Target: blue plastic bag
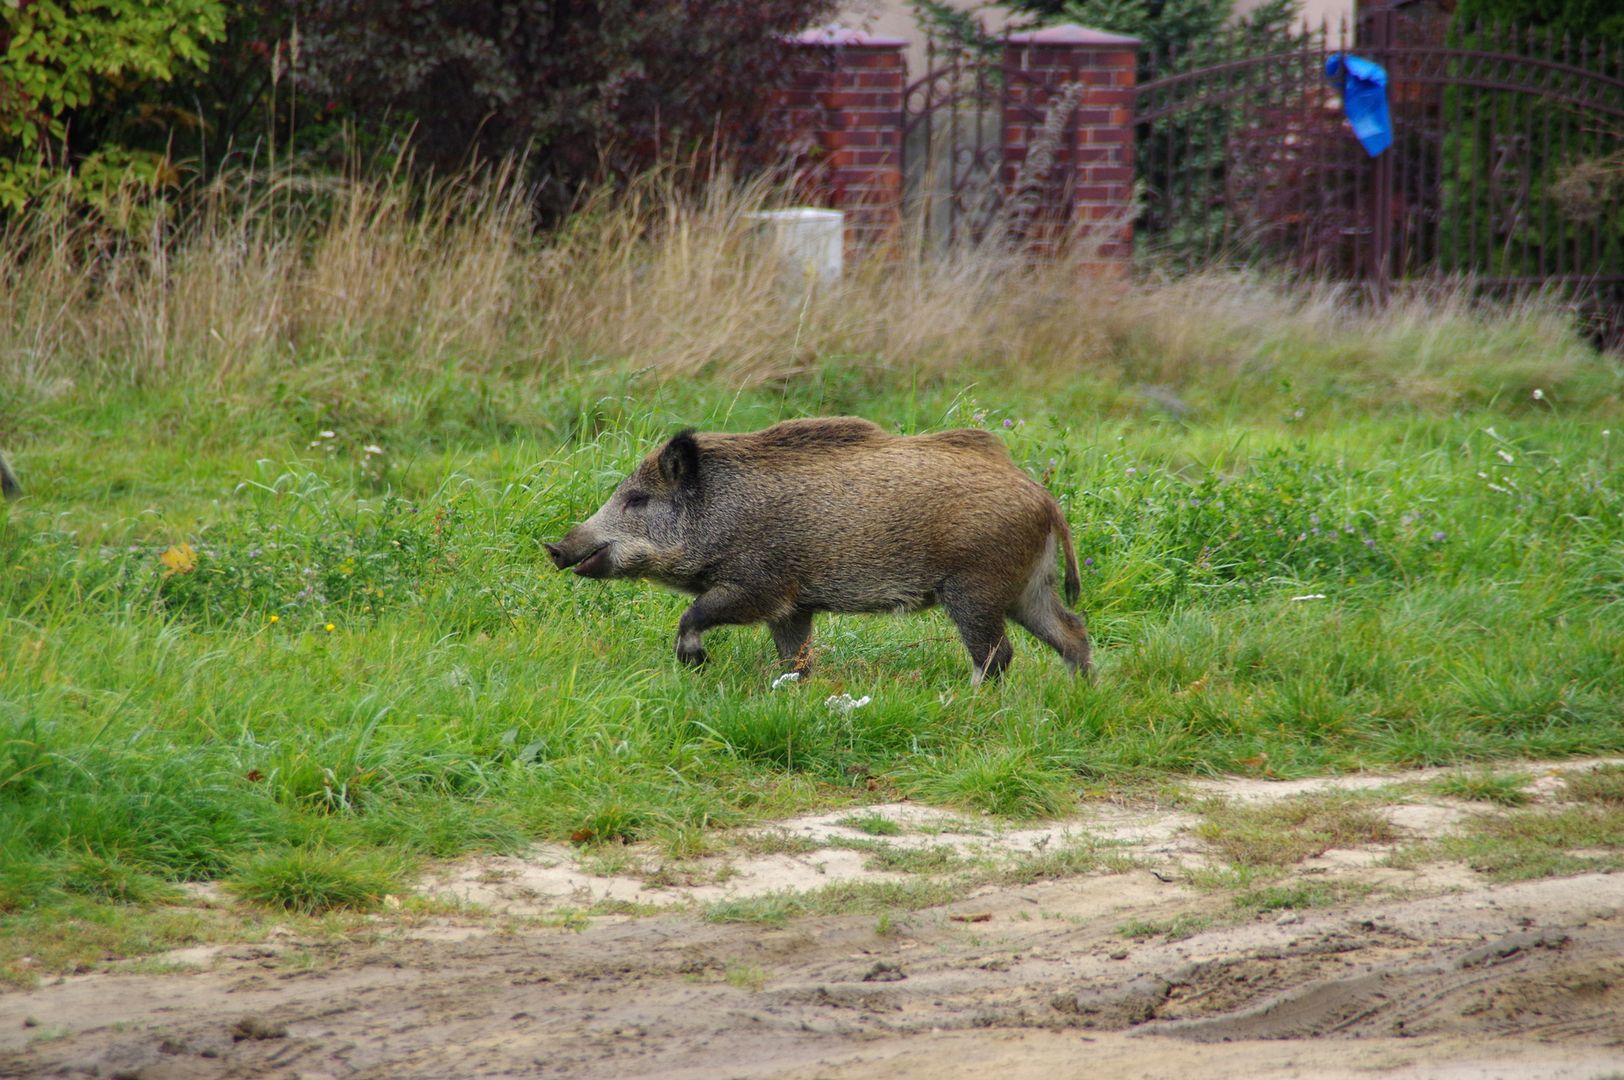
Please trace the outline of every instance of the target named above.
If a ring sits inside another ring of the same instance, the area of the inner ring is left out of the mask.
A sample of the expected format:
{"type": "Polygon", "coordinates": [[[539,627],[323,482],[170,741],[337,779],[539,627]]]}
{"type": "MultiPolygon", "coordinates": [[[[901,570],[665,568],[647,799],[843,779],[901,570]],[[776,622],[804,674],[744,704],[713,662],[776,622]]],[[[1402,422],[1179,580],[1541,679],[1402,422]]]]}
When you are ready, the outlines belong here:
{"type": "Polygon", "coordinates": [[[1350,54],[1334,53],[1326,61],[1326,78],[1340,88],[1346,116],[1355,136],[1370,156],[1378,156],[1392,144],[1392,128],[1387,98],[1388,73],[1377,63],[1350,54]]]}

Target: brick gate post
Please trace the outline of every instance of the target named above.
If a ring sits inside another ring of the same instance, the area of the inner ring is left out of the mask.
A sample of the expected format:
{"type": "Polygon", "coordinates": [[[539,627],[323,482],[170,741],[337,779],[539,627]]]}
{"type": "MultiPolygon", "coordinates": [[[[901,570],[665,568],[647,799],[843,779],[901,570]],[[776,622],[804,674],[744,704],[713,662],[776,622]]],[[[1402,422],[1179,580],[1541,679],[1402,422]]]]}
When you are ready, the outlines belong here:
{"type": "Polygon", "coordinates": [[[1038,253],[1051,253],[1068,234],[1087,245],[1090,259],[1103,269],[1126,270],[1132,253],[1134,97],[1139,39],[1071,25],[1062,25],[1008,35],[1005,48],[1004,183],[1017,217],[1029,208],[1023,234],[1038,253]],[[1076,109],[1053,148],[1053,164],[1047,168],[1035,150],[1052,107],[1066,108],[1074,100],[1076,109]]]}
{"type": "Polygon", "coordinates": [[[790,40],[801,59],[787,88],[778,92],[774,124],[784,145],[794,154],[799,177],[813,199],[845,213],[846,245],[849,255],[895,242],[900,225],[902,185],[902,116],[906,77],[903,39],[877,36],[836,26],[803,32],[790,40]]]}

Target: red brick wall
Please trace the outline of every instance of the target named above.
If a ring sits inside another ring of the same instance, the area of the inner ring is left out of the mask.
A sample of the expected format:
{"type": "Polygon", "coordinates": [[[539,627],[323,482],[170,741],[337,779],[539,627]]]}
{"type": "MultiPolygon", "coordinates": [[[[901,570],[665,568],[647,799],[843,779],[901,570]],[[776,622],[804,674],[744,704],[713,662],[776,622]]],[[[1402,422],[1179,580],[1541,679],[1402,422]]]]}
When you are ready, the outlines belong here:
{"type": "Polygon", "coordinates": [[[1029,239],[1037,251],[1049,251],[1066,235],[1085,244],[1101,263],[1126,263],[1132,249],[1133,101],[1139,40],[1074,26],[1059,26],[1009,36],[1003,58],[1007,91],[1004,125],[1004,184],[1014,185],[1049,106],[1069,82],[1085,86],[1061,143],[1029,239]]]}
{"type": "MultiPolygon", "coordinates": [[[[1132,248],[1133,106],[1138,40],[1074,26],[1059,26],[1009,36],[1003,59],[1008,90],[1004,119],[1003,182],[1007,189],[1018,178],[1050,105],[1068,83],[1082,83],[1085,89],[1058,145],[1036,209],[1023,234],[1034,253],[1050,253],[1065,240],[1080,239],[1102,263],[1125,266],[1132,248]]],[[[780,92],[774,120],[775,134],[792,156],[798,181],[808,202],[846,212],[847,247],[850,253],[894,241],[901,222],[903,101],[908,81],[902,40],[831,28],[803,33],[794,40],[802,59],[789,87],[780,92]]]]}
{"type": "Polygon", "coordinates": [[[902,184],[902,106],[907,76],[902,39],[874,37],[860,32],[837,30],[810,31],[794,39],[804,58],[789,89],[781,92],[774,125],[794,157],[799,180],[810,201],[845,212],[848,251],[892,243],[899,227],[902,184]]]}

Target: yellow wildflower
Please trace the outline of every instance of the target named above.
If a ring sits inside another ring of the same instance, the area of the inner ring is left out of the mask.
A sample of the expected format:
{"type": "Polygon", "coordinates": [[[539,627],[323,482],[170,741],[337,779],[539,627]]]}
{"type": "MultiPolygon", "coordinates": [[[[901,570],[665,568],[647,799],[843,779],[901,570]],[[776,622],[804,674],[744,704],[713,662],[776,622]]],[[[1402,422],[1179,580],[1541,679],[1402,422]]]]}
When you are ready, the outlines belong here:
{"type": "Polygon", "coordinates": [[[166,568],[164,577],[193,572],[197,565],[197,556],[195,550],[188,544],[183,543],[170,548],[160,555],[160,561],[166,568]]]}

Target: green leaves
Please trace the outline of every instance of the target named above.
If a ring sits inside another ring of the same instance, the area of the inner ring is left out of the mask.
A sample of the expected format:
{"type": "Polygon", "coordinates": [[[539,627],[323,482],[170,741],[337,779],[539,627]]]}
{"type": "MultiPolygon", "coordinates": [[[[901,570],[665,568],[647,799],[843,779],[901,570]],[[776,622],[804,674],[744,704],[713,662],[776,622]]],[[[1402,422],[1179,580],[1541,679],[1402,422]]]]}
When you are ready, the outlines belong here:
{"type": "MultiPolygon", "coordinates": [[[[94,103],[107,85],[121,80],[172,80],[180,65],[205,66],[205,43],[219,40],[224,34],[225,8],[223,0],[170,0],[160,5],[141,0],[83,0],[70,6],[55,0],[39,0],[28,5],[7,2],[10,35],[3,52],[5,94],[0,92],[0,207],[18,209],[53,178],[49,164],[64,155],[52,153],[47,142],[68,140],[67,115],[94,103]]],[[[133,174],[148,182],[158,172],[150,156],[121,154],[116,146],[88,156],[78,167],[89,172],[93,187],[105,182],[108,174],[133,174]]]]}

